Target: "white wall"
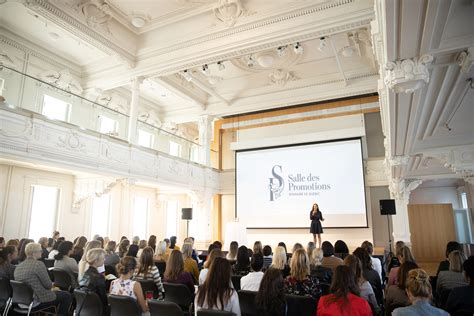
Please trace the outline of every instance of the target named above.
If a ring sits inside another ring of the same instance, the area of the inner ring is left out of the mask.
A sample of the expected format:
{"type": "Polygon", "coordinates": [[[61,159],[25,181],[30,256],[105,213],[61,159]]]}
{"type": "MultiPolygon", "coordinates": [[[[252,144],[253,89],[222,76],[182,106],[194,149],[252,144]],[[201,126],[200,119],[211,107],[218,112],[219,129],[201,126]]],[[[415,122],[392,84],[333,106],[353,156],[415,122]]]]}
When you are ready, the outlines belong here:
{"type": "Polygon", "coordinates": [[[410,195],[410,204],[434,204],[451,203],[454,209],[461,208],[458,191],[457,192],[456,187],[451,186],[449,187],[430,187],[426,188],[422,187],[415,189],[410,195]]]}

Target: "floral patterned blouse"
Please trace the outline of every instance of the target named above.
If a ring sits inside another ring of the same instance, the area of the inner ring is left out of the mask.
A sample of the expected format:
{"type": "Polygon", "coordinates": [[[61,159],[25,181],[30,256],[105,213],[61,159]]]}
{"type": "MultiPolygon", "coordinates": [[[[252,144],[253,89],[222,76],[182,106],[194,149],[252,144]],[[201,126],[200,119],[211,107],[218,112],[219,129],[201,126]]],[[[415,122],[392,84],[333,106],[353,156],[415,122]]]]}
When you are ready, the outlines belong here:
{"type": "Polygon", "coordinates": [[[111,283],[110,290],[110,294],[117,295],[128,296],[133,298],[136,299],[136,296],[133,290],[136,281],[134,281],[130,279],[126,280],[123,280],[120,278],[115,280],[111,283]]]}
{"type": "Polygon", "coordinates": [[[307,276],[304,280],[300,281],[296,280],[297,279],[290,275],[290,276],[286,277],[284,281],[285,292],[288,294],[298,295],[305,296],[310,296],[316,299],[320,297],[321,293],[321,287],[318,279],[314,276],[307,276]]]}

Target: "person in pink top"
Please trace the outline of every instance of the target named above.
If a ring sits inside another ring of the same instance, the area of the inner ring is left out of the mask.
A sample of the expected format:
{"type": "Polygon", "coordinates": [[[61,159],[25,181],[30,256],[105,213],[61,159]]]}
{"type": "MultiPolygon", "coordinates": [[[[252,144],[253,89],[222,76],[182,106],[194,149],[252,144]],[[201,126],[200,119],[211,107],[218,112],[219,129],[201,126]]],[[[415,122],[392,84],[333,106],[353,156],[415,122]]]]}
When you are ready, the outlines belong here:
{"type": "Polygon", "coordinates": [[[355,281],[354,272],[348,267],[343,265],[336,267],[331,286],[331,294],[321,297],[318,303],[316,315],[321,316],[329,315],[334,316],[371,316],[372,312],[368,302],[359,296],[359,289],[355,281]]]}

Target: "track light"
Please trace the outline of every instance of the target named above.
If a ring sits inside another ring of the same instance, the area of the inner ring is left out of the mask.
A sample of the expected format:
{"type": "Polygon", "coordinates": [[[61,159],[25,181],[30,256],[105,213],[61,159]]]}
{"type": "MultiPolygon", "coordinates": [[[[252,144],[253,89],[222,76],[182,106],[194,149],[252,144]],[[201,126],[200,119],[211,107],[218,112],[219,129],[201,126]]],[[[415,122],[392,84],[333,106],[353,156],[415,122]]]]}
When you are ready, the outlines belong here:
{"type": "Polygon", "coordinates": [[[247,62],[247,66],[249,67],[253,67],[255,64],[256,63],[252,56],[249,56],[247,62]]]}
{"type": "Polygon", "coordinates": [[[321,37],[320,40],[318,50],[322,52],[326,46],[326,39],[325,37],[321,37]]]}
{"type": "Polygon", "coordinates": [[[186,80],[189,82],[192,80],[192,77],[189,71],[188,70],[184,70],[183,72],[182,70],[182,75],[185,79],[186,80]]]}
{"type": "Polygon", "coordinates": [[[277,53],[278,57],[283,57],[286,53],[286,46],[281,46],[277,48],[277,53]]]}
{"type": "Polygon", "coordinates": [[[209,74],[210,76],[210,70],[207,64],[206,64],[202,66],[202,71],[204,74],[208,76],[209,74]]]}
{"type": "Polygon", "coordinates": [[[218,61],[217,63],[219,71],[221,71],[225,70],[225,66],[223,62],[224,61],[218,61]]]}
{"type": "Polygon", "coordinates": [[[302,46],[299,42],[298,42],[294,44],[294,52],[297,54],[303,54],[304,50],[302,46]]]}

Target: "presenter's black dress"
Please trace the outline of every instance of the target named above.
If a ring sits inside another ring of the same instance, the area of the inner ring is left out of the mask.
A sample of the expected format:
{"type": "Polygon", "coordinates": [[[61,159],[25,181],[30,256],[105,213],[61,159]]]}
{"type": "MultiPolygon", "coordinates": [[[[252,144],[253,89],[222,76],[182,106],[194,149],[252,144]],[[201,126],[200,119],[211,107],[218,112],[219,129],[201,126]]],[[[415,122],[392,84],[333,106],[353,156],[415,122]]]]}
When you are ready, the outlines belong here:
{"type": "Polygon", "coordinates": [[[323,229],[322,227],[321,220],[323,219],[321,211],[318,210],[316,214],[317,215],[312,215],[312,210],[310,213],[311,225],[310,229],[310,233],[315,234],[319,234],[323,233],[323,229]]]}

